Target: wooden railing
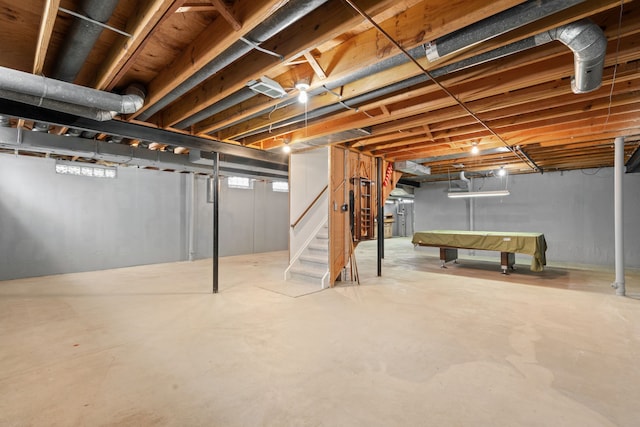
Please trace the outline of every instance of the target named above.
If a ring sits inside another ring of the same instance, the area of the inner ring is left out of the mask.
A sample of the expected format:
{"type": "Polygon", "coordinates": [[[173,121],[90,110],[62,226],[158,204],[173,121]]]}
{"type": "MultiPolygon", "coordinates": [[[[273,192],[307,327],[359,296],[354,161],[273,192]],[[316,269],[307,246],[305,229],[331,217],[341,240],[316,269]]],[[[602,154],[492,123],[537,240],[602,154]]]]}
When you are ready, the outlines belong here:
{"type": "Polygon", "coordinates": [[[291,228],[295,228],[299,223],[306,215],[312,208],[322,196],[328,188],[327,184],[315,198],[311,203],[299,217],[295,222],[291,224],[291,228]]]}

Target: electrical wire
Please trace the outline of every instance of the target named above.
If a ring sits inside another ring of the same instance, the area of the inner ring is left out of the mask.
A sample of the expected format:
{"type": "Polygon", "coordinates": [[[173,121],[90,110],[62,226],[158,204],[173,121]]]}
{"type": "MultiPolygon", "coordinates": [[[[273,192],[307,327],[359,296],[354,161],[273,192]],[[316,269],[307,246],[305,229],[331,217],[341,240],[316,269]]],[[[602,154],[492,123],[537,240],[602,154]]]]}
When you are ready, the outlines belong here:
{"type": "Polygon", "coordinates": [[[603,128],[607,126],[611,113],[612,101],[613,93],[615,84],[619,57],[620,39],[621,29],[623,14],[624,0],[621,0],[620,4],[619,23],[617,33],[617,42],[615,56],[615,61],[611,87],[609,95],[609,103],[608,107],[607,116],[603,128]]]}
{"type": "Polygon", "coordinates": [[[426,76],[462,108],[482,126],[495,137],[504,144],[505,147],[520,160],[533,170],[538,171],[537,167],[524,158],[495,131],[481,119],[450,91],[438,81],[404,48],[390,35],[383,29],[363,10],[351,0],[342,0],[347,4],[365,19],[407,57],[412,62],[420,69],[422,73],[426,76]]]}

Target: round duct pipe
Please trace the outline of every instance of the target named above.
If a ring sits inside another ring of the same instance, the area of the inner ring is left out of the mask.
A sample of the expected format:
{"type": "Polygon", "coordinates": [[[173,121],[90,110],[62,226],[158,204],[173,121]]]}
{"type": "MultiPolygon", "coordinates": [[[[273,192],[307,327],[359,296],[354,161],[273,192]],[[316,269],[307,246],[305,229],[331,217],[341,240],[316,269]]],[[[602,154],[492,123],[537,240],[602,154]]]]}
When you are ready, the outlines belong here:
{"type": "Polygon", "coordinates": [[[48,133],[49,131],[49,125],[48,123],[36,122],[31,130],[37,132],[48,133]]]}
{"type": "MultiPolygon", "coordinates": [[[[240,40],[233,44],[220,55],[208,63],[182,83],[176,87],[138,116],[139,120],[146,120],[159,111],[225,67],[234,62],[254,49],[255,47],[240,40]]],[[[259,45],[274,36],[326,2],[328,0],[307,0],[305,1],[292,1],[287,3],[248,33],[245,38],[259,45]]],[[[189,125],[181,122],[181,126],[187,127],[189,125]]]]}

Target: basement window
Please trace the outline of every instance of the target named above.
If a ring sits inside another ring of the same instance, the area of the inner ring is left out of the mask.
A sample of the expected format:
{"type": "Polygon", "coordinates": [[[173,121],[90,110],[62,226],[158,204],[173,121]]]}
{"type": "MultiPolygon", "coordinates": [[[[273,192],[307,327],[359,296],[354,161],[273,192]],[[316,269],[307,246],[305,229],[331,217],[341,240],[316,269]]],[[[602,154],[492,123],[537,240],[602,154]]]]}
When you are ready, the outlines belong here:
{"type": "Polygon", "coordinates": [[[284,181],[273,181],[272,184],[272,191],[277,192],[289,192],[289,189],[288,182],[284,181]]]}
{"type": "Polygon", "coordinates": [[[232,176],[227,178],[227,184],[229,188],[248,189],[253,189],[253,180],[247,177],[242,177],[232,176]]]}
{"type": "Polygon", "coordinates": [[[55,166],[55,171],[59,174],[80,176],[102,178],[116,178],[117,176],[116,169],[107,167],[97,166],[89,164],[77,164],[62,162],[57,162],[55,166]]]}

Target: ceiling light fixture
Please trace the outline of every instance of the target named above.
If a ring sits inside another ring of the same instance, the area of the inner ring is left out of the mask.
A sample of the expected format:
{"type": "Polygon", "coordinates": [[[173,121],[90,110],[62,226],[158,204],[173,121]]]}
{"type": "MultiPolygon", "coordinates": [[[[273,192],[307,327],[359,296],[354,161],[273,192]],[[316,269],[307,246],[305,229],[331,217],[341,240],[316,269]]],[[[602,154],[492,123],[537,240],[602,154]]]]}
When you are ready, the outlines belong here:
{"type": "Polygon", "coordinates": [[[479,149],[477,143],[478,142],[473,142],[472,145],[471,152],[473,155],[477,155],[479,153],[479,149]]]}
{"type": "Polygon", "coordinates": [[[456,192],[448,192],[448,198],[464,198],[487,197],[496,197],[507,196],[511,193],[507,190],[498,190],[496,191],[486,191],[468,192],[464,191],[456,192]]]}
{"type": "Polygon", "coordinates": [[[270,97],[275,99],[280,98],[286,95],[285,89],[277,82],[263,75],[258,81],[253,81],[248,84],[249,88],[253,91],[270,97]]]}
{"type": "Polygon", "coordinates": [[[501,166],[497,173],[498,176],[503,177],[505,176],[507,172],[503,165],[501,166]]]}
{"type": "Polygon", "coordinates": [[[299,91],[298,100],[301,103],[306,104],[308,100],[308,95],[307,91],[308,91],[310,87],[307,83],[302,82],[297,84],[296,83],[295,88],[299,91]]]}
{"type": "Polygon", "coordinates": [[[285,145],[283,145],[282,149],[284,153],[289,153],[291,152],[291,148],[286,142],[285,145]]]}

